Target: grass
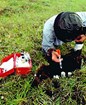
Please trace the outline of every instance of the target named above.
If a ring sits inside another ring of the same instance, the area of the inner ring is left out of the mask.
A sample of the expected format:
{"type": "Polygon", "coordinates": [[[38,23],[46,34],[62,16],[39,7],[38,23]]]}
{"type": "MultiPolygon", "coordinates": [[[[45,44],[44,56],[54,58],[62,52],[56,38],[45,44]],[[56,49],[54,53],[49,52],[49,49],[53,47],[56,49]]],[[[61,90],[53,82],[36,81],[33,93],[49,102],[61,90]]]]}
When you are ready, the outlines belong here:
{"type": "MultiPolygon", "coordinates": [[[[19,52],[23,49],[29,52],[31,56],[33,64],[32,72],[34,73],[39,66],[43,63],[47,63],[42,56],[41,48],[42,34],[43,25],[46,20],[50,17],[63,11],[75,11],[73,12],[80,11],[85,11],[86,9],[86,4],[85,0],[77,0],[79,1],[73,0],[24,0],[0,0],[0,60],[5,56],[14,52],[19,52]]],[[[86,64],[85,64],[80,71],[76,71],[74,72],[74,76],[70,78],[61,78],[58,80],[56,80],[60,85],[57,89],[53,87],[52,83],[53,83],[54,80],[49,80],[43,81],[43,83],[37,88],[33,88],[32,89],[31,84],[33,80],[33,76],[32,74],[28,75],[25,79],[17,75],[13,75],[9,76],[8,77],[3,79],[1,77],[0,82],[0,105],[85,105],[86,103],[86,64]],[[47,95],[45,90],[46,90],[50,89],[52,93],[57,93],[50,97],[47,95]]],[[[83,50],[83,54],[86,55],[86,41],[83,50]]]]}

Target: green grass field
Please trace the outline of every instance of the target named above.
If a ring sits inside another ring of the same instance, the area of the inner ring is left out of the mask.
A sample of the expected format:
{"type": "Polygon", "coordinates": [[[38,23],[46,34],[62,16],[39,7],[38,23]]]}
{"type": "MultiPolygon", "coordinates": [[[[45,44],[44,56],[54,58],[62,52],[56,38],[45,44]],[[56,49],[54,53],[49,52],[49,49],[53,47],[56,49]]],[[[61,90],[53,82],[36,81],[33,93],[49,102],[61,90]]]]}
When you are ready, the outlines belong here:
{"type": "MultiPolygon", "coordinates": [[[[19,52],[22,50],[24,50],[30,53],[32,59],[33,65],[32,72],[34,73],[39,66],[43,63],[47,63],[42,56],[41,48],[42,36],[42,31],[44,23],[48,18],[63,11],[71,11],[75,12],[80,11],[86,11],[86,1],[84,0],[0,0],[0,60],[4,57],[14,52],[19,52]]],[[[86,64],[85,64],[80,71],[76,71],[74,72],[74,76],[70,78],[60,78],[59,80],[55,80],[61,85],[56,89],[52,86],[52,80],[46,80],[37,88],[33,88],[32,89],[31,84],[33,80],[33,75],[31,74],[26,77],[27,78],[22,78],[21,76],[15,75],[11,75],[6,78],[0,78],[0,105],[85,105],[86,103],[86,64]],[[52,97],[49,97],[45,92],[47,89],[53,91],[51,92],[56,92],[56,95],[52,97]]],[[[86,55],[86,41],[84,44],[83,50],[82,54],[86,55]]]]}

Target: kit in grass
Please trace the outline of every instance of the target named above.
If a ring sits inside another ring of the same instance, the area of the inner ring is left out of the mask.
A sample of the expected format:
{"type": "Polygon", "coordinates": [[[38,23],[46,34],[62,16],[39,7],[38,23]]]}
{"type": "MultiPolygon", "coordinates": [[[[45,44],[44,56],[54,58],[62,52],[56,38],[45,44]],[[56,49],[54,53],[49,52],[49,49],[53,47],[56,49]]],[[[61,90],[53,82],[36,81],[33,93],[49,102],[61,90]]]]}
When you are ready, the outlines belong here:
{"type": "Polygon", "coordinates": [[[9,55],[2,59],[0,67],[0,77],[6,77],[11,74],[14,73],[21,75],[25,75],[30,73],[32,66],[32,62],[30,56],[30,54],[26,52],[22,52],[20,53],[14,53],[9,55]]]}

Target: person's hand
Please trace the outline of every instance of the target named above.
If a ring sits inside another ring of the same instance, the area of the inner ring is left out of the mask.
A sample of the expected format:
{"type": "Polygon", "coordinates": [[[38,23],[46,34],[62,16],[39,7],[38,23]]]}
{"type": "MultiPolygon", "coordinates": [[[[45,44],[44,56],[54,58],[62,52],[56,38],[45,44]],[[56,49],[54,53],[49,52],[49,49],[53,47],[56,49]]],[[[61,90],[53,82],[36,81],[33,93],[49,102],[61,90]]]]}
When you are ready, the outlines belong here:
{"type": "Polygon", "coordinates": [[[63,59],[62,60],[61,55],[57,54],[59,53],[55,51],[52,51],[52,59],[53,61],[58,63],[62,61],[63,59]]]}
{"type": "Polygon", "coordinates": [[[75,42],[84,42],[86,40],[86,36],[83,34],[79,36],[75,39],[75,42]]]}

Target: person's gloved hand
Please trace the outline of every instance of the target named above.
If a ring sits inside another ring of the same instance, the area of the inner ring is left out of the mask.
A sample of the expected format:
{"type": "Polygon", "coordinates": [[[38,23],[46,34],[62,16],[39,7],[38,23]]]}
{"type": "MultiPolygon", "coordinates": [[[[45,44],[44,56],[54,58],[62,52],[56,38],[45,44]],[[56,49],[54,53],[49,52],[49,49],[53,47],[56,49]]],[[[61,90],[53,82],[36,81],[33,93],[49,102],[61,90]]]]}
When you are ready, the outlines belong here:
{"type": "Polygon", "coordinates": [[[53,61],[58,63],[62,61],[64,59],[62,58],[61,57],[60,50],[55,50],[57,51],[52,51],[52,59],[53,61]]]}

